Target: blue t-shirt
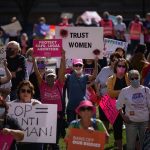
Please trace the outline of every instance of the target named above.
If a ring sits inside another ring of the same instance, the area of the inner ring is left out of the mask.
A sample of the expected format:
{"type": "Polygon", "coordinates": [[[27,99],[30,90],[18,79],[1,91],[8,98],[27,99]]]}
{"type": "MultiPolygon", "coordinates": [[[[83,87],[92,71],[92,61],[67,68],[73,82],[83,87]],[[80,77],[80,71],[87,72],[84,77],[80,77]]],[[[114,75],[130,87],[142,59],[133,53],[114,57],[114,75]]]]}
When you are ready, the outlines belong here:
{"type": "Polygon", "coordinates": [[[67,109],[70,110],[75,110],[75,108],[79,105],[80,101],[84,100],[84,98],[86,90],[86,85],[88,81],[88,75],[82,75],[79,77],[77,77],[75,73],[72,73],[72,74],[68,76],[67,89],[68,89],[67,93],[68,91],[68,102],[67,109]]]}

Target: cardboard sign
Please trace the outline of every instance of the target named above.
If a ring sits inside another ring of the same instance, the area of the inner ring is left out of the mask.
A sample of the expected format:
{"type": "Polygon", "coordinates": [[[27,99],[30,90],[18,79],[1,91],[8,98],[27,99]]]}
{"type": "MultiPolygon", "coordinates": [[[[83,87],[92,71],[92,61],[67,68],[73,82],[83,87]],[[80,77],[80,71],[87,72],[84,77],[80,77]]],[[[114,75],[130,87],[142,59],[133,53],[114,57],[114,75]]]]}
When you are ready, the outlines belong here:
{"type": "Polygon", "coordinates": [[[99,27],[58,27],[57,25],[56,30],[56,38],[64,40],[63,41],[63,48],[66,52],[66,58],[73,58],[90,59],[94,59],[95,57],[95,55],[93,53],[94,50],[98,49],[99,51],[98,57],[101,58],[103,57],[103,46],[104,48],[103,39],[103,28],[99,27]]]}
{"type": "Polygon", "coordinates": [[[109,95],[106,95],[102,96],[102,97],[99,104],[102,109],[104,112],[107,118],[112,125],[113,125],[119,113],[117,109],[116,108],[116,99],[111,98],[109,95]]]}
{"type": "Polygon", "coordinates": [[[70,130],[70,134],[68,143],[68,147],[67,150],[104,150],[105,139],[105,135],[106,136],[104,132],[97,131],[93,131],[81,129],[77,129],[73,128],[71,129],[70,130]]]}
{"type": "Polygon", "coordinates": [[[4,135],[0,133],[0,150],[10,150],[12,143],[14,139],[12,135],[4,135]]]}
{"type": "Polygon", "coordinates": [[[5,48],[6,50],[5,46],[0,46],[0,67],[4,66],[3,65],[3,60],[6,59],[6,52],[5,48]]]}
{"type": "Polygon", "coordinates": [[[17,32],[22,30],[22,29],[21,25],[19,21],[15,21],[14,23],[9,23],[11,24],[1,26],[1,27],[6,33],[11,34],[12,32],[17,34],[17,32]]]}
{"type": "Polygon", "coordinates": [[[44,57],[61,57],[62,45],[62,40],[60,39],[53,39],[49,40],[33,40],[34,56],[37,57],[35,56],[44,57]]]}
{"type": "Polygon", "coordinates": [[[104,39],[104,51],[105,49],[104,54],[105,57],[109,57],[111,53],[112,55],[113,51],[114,53],[117,47],[118,48],[119,47],[125,49],[123,50],[127,50],[128,44],[128,42],[124,42],[122,41],[116,40],[105,38],[104,39]]]}
{"type": "Polygon", "coordinates": [[[14,103],[9,103],[9,111],[8,115],[9,115],[14,118],[16,118],[23,129],[25,134],[24,139],[22,142],[41,143],[56,143],[56,134],[57,116],[57,105],[53,104],[37,104],[33,106],[31,104],[27,103],[17,103],[12,102],[14,103]]]}

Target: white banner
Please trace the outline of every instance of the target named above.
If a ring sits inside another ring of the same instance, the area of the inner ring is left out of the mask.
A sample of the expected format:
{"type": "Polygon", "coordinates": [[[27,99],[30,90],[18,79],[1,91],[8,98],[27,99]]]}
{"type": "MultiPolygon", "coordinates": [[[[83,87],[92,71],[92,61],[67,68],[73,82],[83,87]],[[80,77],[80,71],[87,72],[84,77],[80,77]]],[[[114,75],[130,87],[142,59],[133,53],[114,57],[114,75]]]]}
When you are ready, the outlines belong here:
{"type": "Polygon", "coordinates": [[[125,42],[111,39],[105,38],[104,39],[104,47],[105,51],[104,49],[104,55],[105,57],[109,57],[111,53],[115,52],[116,48],[122,48],[126,51],[128,46],[128,42],[125,42]]]}
{"type": "Polygon", "coordinates": [[[95,57],[95,55],[93,53],[93,51],[97,49],[99,52],[98,57],[101,58],[103,57],[103,49],[104,45],[103,40],[103,28],[99,27],[58,27],[57,25],[56,30],[56,38],[58,39],[62,39],[63,41],[63,48],[66,52],[66,58],[73,58],[90,59],[94,59],[95,57]]]}
{"type": "Polygon", "coordinates": [[[24,140],[22,142],[41,143],[56,143],[56,134],[57,116],[57,105],[53,104],[37,104],[33,106],[32,105],[27,103],[23,103],[13,102],[14,103],[9,103],[9,111],[8,115],[14,118],[16,118],[23,129],[25,134],[24,140]]]}

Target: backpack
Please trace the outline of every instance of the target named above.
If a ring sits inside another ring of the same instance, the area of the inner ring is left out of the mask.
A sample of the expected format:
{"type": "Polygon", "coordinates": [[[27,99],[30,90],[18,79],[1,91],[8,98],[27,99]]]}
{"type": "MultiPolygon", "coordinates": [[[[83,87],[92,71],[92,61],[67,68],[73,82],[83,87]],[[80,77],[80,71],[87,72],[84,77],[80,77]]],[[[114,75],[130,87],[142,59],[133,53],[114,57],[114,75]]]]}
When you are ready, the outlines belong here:
{"type": "Polygon", "coordinates": [[[150,88],[150,69],[149,71],[145,78],[144,77],[144,81],[143,85],[149,88],[150,88]]]}

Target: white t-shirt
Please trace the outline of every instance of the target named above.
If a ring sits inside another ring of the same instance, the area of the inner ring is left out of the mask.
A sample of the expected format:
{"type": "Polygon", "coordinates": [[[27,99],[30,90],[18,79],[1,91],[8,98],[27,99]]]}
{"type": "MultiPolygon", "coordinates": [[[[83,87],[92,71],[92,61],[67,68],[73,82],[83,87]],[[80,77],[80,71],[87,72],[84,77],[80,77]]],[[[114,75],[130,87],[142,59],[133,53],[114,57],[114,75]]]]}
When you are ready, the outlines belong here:
{"type": "MultiPolygon", "coordinates": [[[[10,89],[10,91],[12,86],[11,79],[10,81],[4,84],[0,85],[1,90],[2,88],[5,89],[10,89]]],[[[0,76],[4,76],[6,74],[4,68],[0,68],[0,76]]],[[[7,95],[6,99],[4,100],[9,101],[10,101],[10,95],[7,95]]]]}
{"type": "Polygon", "coordinates": [[[137,88],[133,88],[132,86],[128,86],[128,87],[122,89],[120,93],[117,101],[116,106],[118,110],[122,109],[122,108],[125,103],[125,112],[127,116],[128,116],[131,121],[136,122],[140,122],[149,121],[150,105],[150,89],[141,85],[137,88]]]}
{"type": "Polygon", "coordinates": [[[121,22],[123,23],[117,24],[114,25],[114,29],[117,31],[124,31],[125,32],[126,31],[126,27],[125,23],[121,22]]]}
{"type": "Polygon", "coordinates": [[[96,83],[100,83],[100,94],[103,95],[107,93],[107,88],[106,83],[109,77],[113,75],[114,74],[113,70],[111,66],[107,66],[103,68],[102,68],[98,75],[97,76],[95,80],[96,83]]]}
{"type": "Polygon", "coordinates": [[[26,69],[27,67],[26,72],[26,80],[29,80],[29,76],[34,72],[33,66],[33,62],[31,62],[27,60],[26,61],[26,69]]]}

